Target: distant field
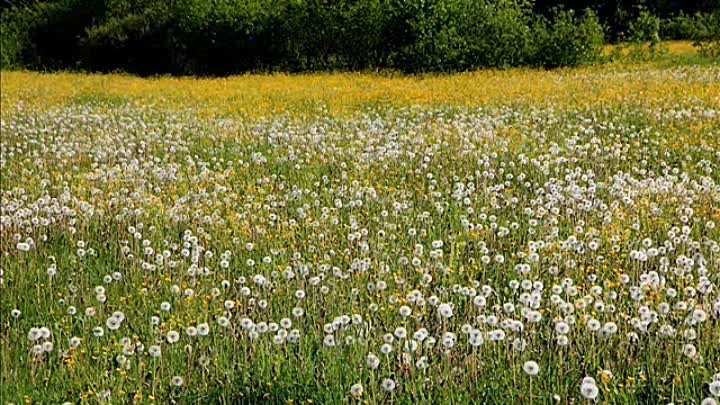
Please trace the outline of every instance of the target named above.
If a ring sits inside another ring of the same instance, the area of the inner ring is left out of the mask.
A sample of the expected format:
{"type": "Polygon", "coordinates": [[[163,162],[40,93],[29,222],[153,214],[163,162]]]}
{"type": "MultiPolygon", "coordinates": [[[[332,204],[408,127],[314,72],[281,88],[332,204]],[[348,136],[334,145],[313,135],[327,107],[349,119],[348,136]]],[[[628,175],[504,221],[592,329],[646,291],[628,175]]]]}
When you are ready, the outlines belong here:
{"type": "MultiPolygon", "coordinates": [[[[72,73],[45,74],[26,72],[2,72],[2,101],[6,110],[20,101],[41,108],[58,105],[99,103],[118,106],[130,103],[144,103],[169,108],[190,108],[201,113],[216,116],[257,116],[279,114],[352,113],[362,108],[415,106],[546,105],[572,106],[578,108],[609,104],[662,105],[681,95],[683,99],[696,98],[712,105],[719,105],[718,87],[719,65],[666,67],[661,57],[657,63],[635,63],[624,61],[583,68],[546,71],[533,69],[489,70],[453,75],[428,75],[414,76],[343,73],[289,75],[285,74],[250,75],[203,79],[164,77],[146,79],[125,75],[87,75],[72,73]]],[[[671,42],[663,45],[671,50],[667,58],[696,57],[695,49],[687,42],[671,42]]]]}
{"type": "MultiPolygon", "coordinates": [[[[666,41],[661,43],[661,46],[666,49],[668,54],[672,56],[680,57],[687,56],[694,56],[698,55],[698,51],[696,47],[694,47],[692,41],[666,41]]],[[[607,55],[611,54],[613,50],[629,45],[627,44],[619,44],[617,45],[605,45],[603,52],[606,56],[607,55]]]]}
{"type": "MultiPolygon", "coordinates": [[[[485,71],[448,76],[398,76],[365,74],[253,75],[214,79],[2,72],[0,159],[0,397],[3,404],[189,403],[294,404],[717,404],[720,387],[720,66],[616,62],[582,69],[485,71]]],[[[683,44],[669,44],[673,55],[682,54],[683,44]]]]}

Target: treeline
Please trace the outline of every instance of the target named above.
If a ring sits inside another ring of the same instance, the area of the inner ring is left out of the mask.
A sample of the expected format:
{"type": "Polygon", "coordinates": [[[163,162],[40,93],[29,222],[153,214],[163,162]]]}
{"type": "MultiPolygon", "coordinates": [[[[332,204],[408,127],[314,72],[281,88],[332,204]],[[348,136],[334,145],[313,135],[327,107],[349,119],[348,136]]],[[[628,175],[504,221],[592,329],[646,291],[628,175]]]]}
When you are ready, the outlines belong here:
{"type": "Polygon", "coordinates": [[[712,15],[720,12],[720,0],[535,0],[534,9],[537,13],[546,14],[555,8],[560,7],[576,10],[591,9],[597,14],[606,31],[607,41],[614,42],[632,40],[631,27],[644,14],[651,15],[660,22],[660,36],[664,39],[692,39],[706,28],[702,27],[712,15]]]}
{"type": "Polygon", "coordinates": [[[622,39],[641,15],[677,21],[671,35],[677,37],[697,35],[698,19],[708,20],[712,29],[720,0],[703,0],[692,2],[665,0],[639,7],[614,2],[580,1],[576,2],[495,0],[49,0],[4,1],[0,25],[0,62],[3,68],[12,67],[47,70],[60,69],[77,69],[93,71],[125,71],[142,74],[180,74],[221,75],[249,71],[275,71],[394,69],[408,72],[465,70],[483,67],[536,66],[552,67],[581,65],[596,60],[606,38],[622,39]]]}

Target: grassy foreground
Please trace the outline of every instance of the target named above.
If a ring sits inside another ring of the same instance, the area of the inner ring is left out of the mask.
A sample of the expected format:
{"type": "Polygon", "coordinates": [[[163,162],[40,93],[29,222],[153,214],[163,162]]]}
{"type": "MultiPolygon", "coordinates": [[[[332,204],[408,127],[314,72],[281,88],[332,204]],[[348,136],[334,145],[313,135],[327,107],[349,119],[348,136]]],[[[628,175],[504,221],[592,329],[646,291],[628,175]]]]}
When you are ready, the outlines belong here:
{"type": "Polygon", "coordinates": [[[362,74],[272,75],[206,79],[174,78],[143,79],[120,75],[2,73],[0,175],[0,394],[3,404],[190,403],[297,404],[717,404],[720,385],[720,66],[672,67],[625,63],[550,72],[530,70],[490,71],[438,77],[385,77],[362,74]]]}

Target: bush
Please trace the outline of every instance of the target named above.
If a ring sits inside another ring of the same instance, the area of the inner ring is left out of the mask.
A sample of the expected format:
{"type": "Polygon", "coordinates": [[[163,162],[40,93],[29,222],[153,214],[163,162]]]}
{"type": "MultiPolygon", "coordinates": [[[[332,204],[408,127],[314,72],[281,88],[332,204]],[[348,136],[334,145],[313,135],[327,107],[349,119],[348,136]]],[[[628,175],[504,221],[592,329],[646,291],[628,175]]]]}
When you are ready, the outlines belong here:
{"type": "Polygon", "coordinates": [[[681,12],[679,15],[662,20],[660,26],[660,37],[669,40],[683,40],[692,39],[695,33],[696,27],[696,16],[688,16],[681,12]]]}
{"type": "Polygon", "coordinates": [[[600,53],[604,42],[603,28],[600,24],[596,15],[588,9],[583,17],[578,19],[573,11],[559,10],[555,12],[552,22],[542,19],[537,22],[533,30],[533,37],[535,42],[533,59],[535,64],[547,67],[574,66],[590,63],[596,59],[600,53]]]}
{"type": "Polygon", "coordinates": [[[696,24],[693,33],[694,44],[702,55],[718,59],[720,59],[720,12],[709,14],[701,14],[696,16],[696,24]]]}
{"type": "Polygon", "coordinates": [[[531,18],[522,3],[502,0],[497,2],[466,0],[452,0],[433,2],[417,2],[409,13],[408,23],[414,39],[411,44],[402,48],[398,56],[398,68],[414,71],[435,71],[462,70],[480,67],[502,67],[528,64],[527,51],[530,39],[529,23],[531,18]]]}
{"type": "Polygon", "coordinates": [[[258,69],[269,70],[284,63],[291,64],[287,57],[287,50],[290,45],[290,39],[285,28],[288,20],[283,21],[290,3],[266,0],[217,0],[213,2],[202,0],[186,0],[173,15],[177,15],[171,24],[171,47],[176,51],[175,62],[185,68],[184,73],[199,73],[220,74],[258,69]]]}
{"type": "MultiPolygon", "coordinates": [[[[153,9],[143,10],[138,14],[129,14],[123,17],[113,17],[104,24],[87,30],[86,37],[81,40],[81,45],[83,50],[82,67],[92,70],[111,70],[120,68],[138,73],[169,72],[175,71],[167,36],[165,32],[168,25],[167,15],[153,9]]],[[[182,72],[177,69],[176,73],[182,72]]]]}
{"type": "Polygon", "coordinates": [[[676,16],[662,20],[660,27],[660,34],[661,38],[669,40],[692,40],[696,38],[708,29],[708,25],[713,25],[713,19],[717,19],[720,11],[713,13],[697,13],[692,15],[688,15],[681,13],[676,16]]]}
{"type": "Polygon", "coordinates": [[[571,12],[559,13],[549,22],[533,14],[530,2],[511,0],[176,0],[55,0],[14,9],[3,17],[3,66],[19,65],[41,69],[78,68],[96,71],[122,70],[143,74],[169,73],[219,75],[258,70],[304,71],[308,70],[389,68],[412,72],[429,71],[453,71],[479,68],[532,65],[565,66],[591,62],[599,53],[600,32],[596,17],[590,13],[579,19],[571,12]]]}
{"type": "Polygon", "coordinates": [[[22,66],[21,57],[22,50],[28,46],[28,36],[30,20],[29,13],[24,10],[20,9],[18,10],[6,10],[0,14],[0,68],[4,69],[18,67],[22,66]]]}
{"type": "Polygon", "coordinates": [[[36,3],[29,7],[15,10],[10,14],[15,24],[22,26],[26,31],[21,34],[22,40],[22,47],[19,51],[19,61],[23,66],[33,69],[48,70],[79,67],[82,61],[82,53],[80,40],[85,34],[86,29],[91,26],[104,12],[104,2],[100,0],[59,0],[51,2],[36,3]]]}
{"type": "Polygon", "coordinates": [[[629,50],[629,56],[634,59],[646,60],[655,58],[667,52],[660,42],[660,19],[646,10],[641,10],[637,18],[630,22],[628,31],[630,43],[629,50]]]}
{"type": "Polygon", "coordinates": [[[641,10],[636,19],[630,22],[628,32],[630,41],[637,42],[643,42],[658,43],[660,40],[659,31],[660,33],[660,19],[656,16],[646,10],[641,10]]]}
{"type": "Polygon", "coordinates": [[[94,55],[93,69],[102,69],[103,64],[113,66],[125,60],[132,65],[124,67],[137,72],[145,67],[134,64],[149,57],[153,59],[144,64],[161,71],[188,74],[221,74],[253,70],[286,70],[295,71],[340,68],[359,69],[383,64],[387,58],[386,33],[392,24],[380,0],[337,3],[317,0],[304,2],[257,0],[252,1],[230,0],[217,0],[213,2],[202,0],[180,0],[171,9],[160,3],[146,9],[142,14],[114,17],[88,31],[88,55],[94,55]],[[156,48],[149,48],[150,44],[156,44],[156,48]]]}

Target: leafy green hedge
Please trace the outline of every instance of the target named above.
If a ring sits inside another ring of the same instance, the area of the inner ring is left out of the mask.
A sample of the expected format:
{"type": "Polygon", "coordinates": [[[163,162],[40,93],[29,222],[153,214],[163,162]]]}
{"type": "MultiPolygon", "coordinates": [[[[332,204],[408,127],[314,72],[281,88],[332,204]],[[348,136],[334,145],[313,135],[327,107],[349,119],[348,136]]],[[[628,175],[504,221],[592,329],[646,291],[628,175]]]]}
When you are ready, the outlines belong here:
{"type": "Polygon", "coordinates": [[[691,15],[680,13],[673,17],[661,20],[659,34],[664,39],[680,40],[697,39],[705,38],[714,29],[720,29],[720,11],[713,13],[698,13],[691,15]]]}
{"type": "Polygon", "coordinates": [[[53,0],[7,10],[2,14],[1,60],[3,67],[16,66],[34,69],[80,69],[96,71],[120,70],[143,74],[157,73],[218,75],[249,71],[290,71],[388,68],[411,72],[464,70],[485,67],[532,66],[572,66],[591,62],[598,57],[603,40],[603,30],[592,12],[577,15],[570,11],[559,11],[549,18],[534,15],[530,2],[511,0],[105,0],[53,0]]]}

